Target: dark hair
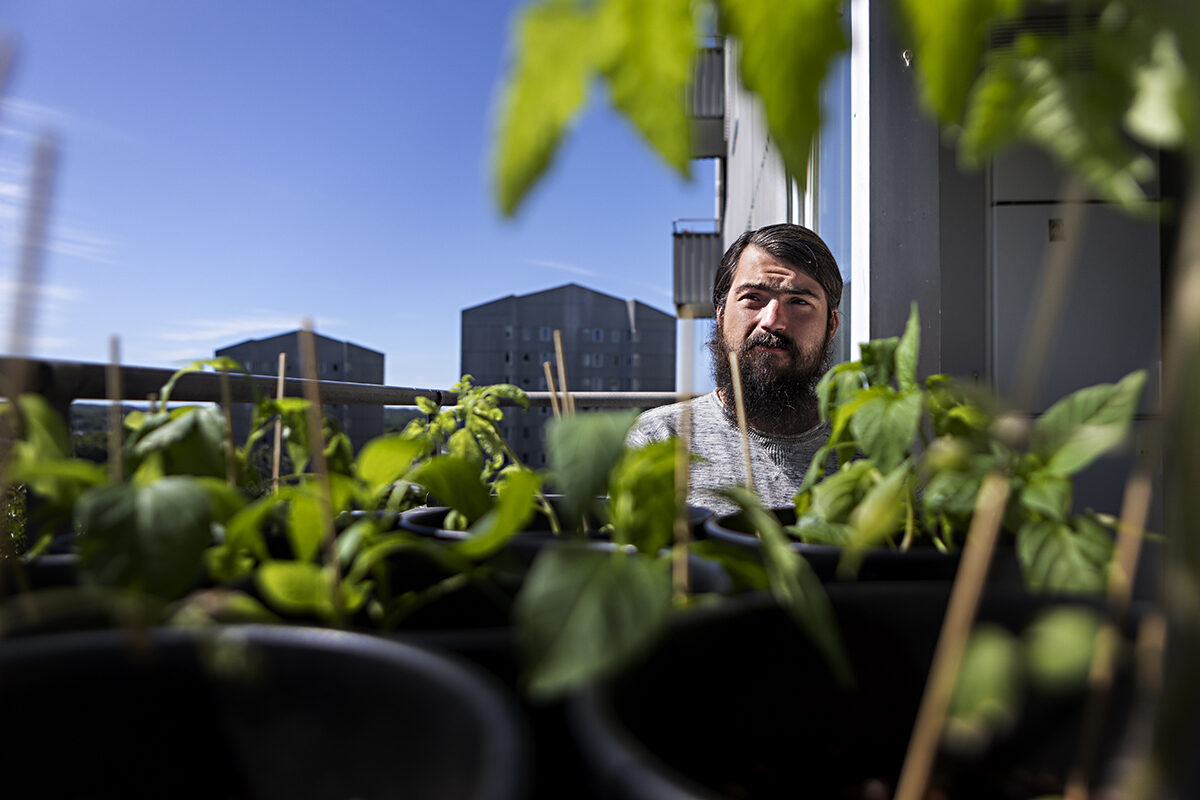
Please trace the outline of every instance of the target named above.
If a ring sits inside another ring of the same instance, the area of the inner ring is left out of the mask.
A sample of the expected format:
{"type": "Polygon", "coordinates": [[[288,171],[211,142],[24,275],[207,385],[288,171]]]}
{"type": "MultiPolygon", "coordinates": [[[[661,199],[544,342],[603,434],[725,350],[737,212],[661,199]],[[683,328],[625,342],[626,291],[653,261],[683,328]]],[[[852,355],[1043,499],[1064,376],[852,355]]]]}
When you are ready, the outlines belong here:
{"type": "Polygon", "coordinates": [[[817,234],[805,227],[797,224],[780,223],[745,232],[727,249],[716,272],[713,290],[713,302],[716,309],[724,307],[738,262],[747,246],[754,245],[787,264],[806,273],[819,283],[825,293],[829,318],[840,303],[843,287],[840,270],[831,252],[817,234]]]}

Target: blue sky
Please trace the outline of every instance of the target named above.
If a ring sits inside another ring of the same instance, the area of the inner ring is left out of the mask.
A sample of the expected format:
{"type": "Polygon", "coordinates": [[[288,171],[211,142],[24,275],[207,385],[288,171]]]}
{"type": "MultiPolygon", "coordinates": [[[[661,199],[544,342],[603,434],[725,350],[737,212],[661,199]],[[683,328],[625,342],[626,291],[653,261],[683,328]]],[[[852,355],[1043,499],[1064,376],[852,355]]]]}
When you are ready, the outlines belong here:
{"type": "Polygon", "coordinates": [[[53,129],[62,145],[34,331],[33,355],[105,362],[110,335],[120,337],[124,363],[164,367],[210,356],[216,347],[297,328],[305,315],[315,319],[317,331],[385,352],[387,384],[447,388],[459,375],[460,310],[495,298],[574,282],[671,312],[671,220],[715,216],[712,162],[695,162],[691,183],[680,180],[610,111],[600,86],[552,168],[514,220],[497,212],[489,180],[489,148],[516,0],[298,0],[282,3],[217,0],[8,0],[0,5],[0,29],[16,46],[15,64],[0,110],[0,316],[11,317],[19,236],[36,132],[53,129]]]}

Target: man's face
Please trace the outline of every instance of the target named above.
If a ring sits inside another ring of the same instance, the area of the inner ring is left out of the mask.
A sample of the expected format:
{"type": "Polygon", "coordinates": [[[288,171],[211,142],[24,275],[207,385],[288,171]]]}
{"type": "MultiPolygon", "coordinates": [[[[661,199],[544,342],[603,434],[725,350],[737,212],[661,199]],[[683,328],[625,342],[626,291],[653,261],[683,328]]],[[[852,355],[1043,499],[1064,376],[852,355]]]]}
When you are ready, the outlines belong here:
{"type": "Polygon", "coordinates": [[[718,312],[718,334],[723,340],[724,350],[738,352],[744,384],[757,378],[770,382],[798,378],[814,384],[823,368],[828,345],[837,329],[837,314],[829,315],[825,292],[816,280],[804,272],[786,264],[754,245],[746,247],[739,260],[723,307],[718,312]]]}

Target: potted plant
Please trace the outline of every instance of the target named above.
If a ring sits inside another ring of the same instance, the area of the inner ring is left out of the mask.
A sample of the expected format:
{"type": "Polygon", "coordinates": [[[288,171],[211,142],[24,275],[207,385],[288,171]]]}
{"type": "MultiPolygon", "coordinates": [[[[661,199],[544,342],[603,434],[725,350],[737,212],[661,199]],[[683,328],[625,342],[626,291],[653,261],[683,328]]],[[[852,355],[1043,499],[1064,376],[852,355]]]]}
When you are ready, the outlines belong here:
{"type": "MultiPolygon", "coordinates": [[[[943,374],[916,379],[919,321],[915,305],[903,335],[863,344],[861,359],[833,366],[817,387],[820,413],[832,428],[828,443],[817,453],[791,508],[775,510],[795,544],[824,579],[841,576],[865,579],[951,579],[955,575],[962,538],[968,529],[983,479],[988,474],[1006,474],[1012,485],[1003,520],[1008,539],[992,568],[993,579],[1011,582],[1022,580],[1033,590],[1098,592],[1104,588],[1116,518],[1092,512],[1072,514],[1073,476],[1125,440],[1145,379],[1144,371],[1134,372],[1115,384],[1093,386],[1068,395],[1031,423],[1002,409],[998,400],[979,390],[969,390],[943,374]],[[825,475],[826,464],[836,464],[837,469],[825,475]]],[[[743,514],[710,519],[705,530],[713,538],[755,548],[759,543],[743,514]]]]}

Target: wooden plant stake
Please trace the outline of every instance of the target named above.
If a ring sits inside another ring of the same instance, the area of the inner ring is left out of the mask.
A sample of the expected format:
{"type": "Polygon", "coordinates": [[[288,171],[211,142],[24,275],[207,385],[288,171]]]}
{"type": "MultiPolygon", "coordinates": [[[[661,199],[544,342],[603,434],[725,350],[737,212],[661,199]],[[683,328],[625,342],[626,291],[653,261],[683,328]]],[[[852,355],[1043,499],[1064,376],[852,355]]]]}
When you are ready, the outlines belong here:
{"type": "Polygon", "coordinates": [[[994,473],[985,476],[978,494],[975,509],[951,592],[948,606],[934,654],[933,660],[899,779],[895,800],[919,800],[924,796],[944,722],[1003,518],[1003,514],[1011,486],[1007,476],[994,473]]]}
{"type": "Polygon", "coordinates": [[[744,401],[739,368],[739,361],[737,353],[731,350],[728,354],[728,358],[731,370],[735,407],[741,438],[747,489],[754,489],[754,481],[747,421],[745,412],[744,401]]]}
{"type": "Polygon", "coordinates": [[[225,427],[224,447],[226,464],[227,484],[231,487],[236,487],[236,459],[233,438],[232,401],[229,373],[224,369],[220,369],[220,380],[222,400],[222,410],[225,427]]]}
{"type": "Polygon", "coordinates": [[[113,335],[110,339],[110,359],[106,369],[106,392],[109,402],[107,447],[108,445],[108,469],[110,484],[119,484],[123,478],[122,427],[121,404],[122,392],[121,383],[119,338],[113,335]]]}
{"type": "Polygon", "coordinates": [[[1097,632],[1088,676],[1089,692],[1078,755],[1065,786],[1064,800],[1086,800],[1088,781],[1094,769],[1100,745],[1100,736],[1114,673],[1114,666],[1120,635],[1119,625],[1129,605],[1133,578],[1136,570],[1152,493],[1151,478],[1144,463],[1140,463],[1127,482],[1107,586],[1108,620],[1097,632]]]}
{"type": "Polygon", "coordinates": [[[551,365],[549,361],[543,361],[542,364],[545,376],[547,387],[549,389],[551,405],[554,416],[557,418],[561,417],[561,414],[551,365]]]}
{"type": "MultiPolygon", "coordinates": [[[[281,462],[282,430],[282,418],[281,414],[276,417],[274,425],[274,436],[272,462],[272,474],[271,483],[273,493],[278,493],[280,476],[281,462]]],[[[277,374],[276,397],[277,402],[282,401],[284,394],[286,359],[286,352],[280,352],[278,356],[278,369],[277,374]]]]}
{"type": "MultiPolygon", "coordinates": [[[[675,546],[672,553],[672,578],[673,598],[676,604],[682,604],[688,596],[689,576],[687,554],[690,537],[687,508],[687,500],[690,483],[690,442],[692,430],[692,408],[689,404],[681,409],[679,433],[676,441],[675,482],[676,505],[673,532],[675,546]]],[[[678,400],[683,403],[692,384],[692,329],[690,312],[684,310],[680,317],[686,321],[683,330],[683,351],[688,354],[682,364],[681,387],[678,400]]]]}
{"type": "Polygon", "coordinates": [[[562,407],[564,415],[573,415],[575,411],[574,402],[568,388],[561,334],[561,330],[555,329],[553,333],[553,337],[557,362],[559,385],[563,395],[562,407]]]}
{"type": "Polygon", "coordinates": [[[328,466],[325,458],[315,341],[311,319],[305,318],[302,323],[300,337],[301,363],[305,373],[304,392],[308,405],[306,416],[309,438],[310,456],[316,481],[318,500],[323,517],[325,535],[324,542],[326,562],[334,570],[333,593],[332,600],[335,620],[340,624],[342,615],[340,596],[340,566],[336,557],[335,524],[332,505],[328,466]]]}

